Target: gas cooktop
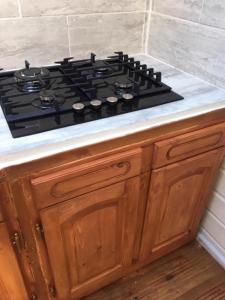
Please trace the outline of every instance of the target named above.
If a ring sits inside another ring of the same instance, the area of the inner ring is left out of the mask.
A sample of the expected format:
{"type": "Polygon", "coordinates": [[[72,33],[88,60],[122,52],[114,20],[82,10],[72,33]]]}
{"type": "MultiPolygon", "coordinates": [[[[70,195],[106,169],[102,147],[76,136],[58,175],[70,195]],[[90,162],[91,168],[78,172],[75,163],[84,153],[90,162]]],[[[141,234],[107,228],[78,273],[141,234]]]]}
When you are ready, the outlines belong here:
{"type": "Polygon", "coordinates": [[[25,68],[21,70],[6,72],[0,72],[0,103],[9,127],[14,138],[25,136],[59,128],[124,114],[183,99],[183,97],[173,92],[171,88],[163,83],[161,79],[161,73],[157,72],[122,52],[115,52],[115,55],[109,57],[103,60],[96,60],[96,55],[92,53],[89,59],[79,60],[73,60],[73,58],[65,58],[61,61],[56,62],[55,65],[48,67],[30,67],[29,61],[25,61],[25,68]]]}

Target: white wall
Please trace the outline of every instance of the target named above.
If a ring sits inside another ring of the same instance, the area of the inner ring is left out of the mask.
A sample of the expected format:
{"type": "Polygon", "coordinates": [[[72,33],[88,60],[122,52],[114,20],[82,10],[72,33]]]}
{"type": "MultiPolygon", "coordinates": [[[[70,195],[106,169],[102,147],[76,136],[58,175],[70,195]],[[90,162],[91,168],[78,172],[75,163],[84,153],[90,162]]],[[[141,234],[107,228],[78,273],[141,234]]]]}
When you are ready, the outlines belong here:
{"type": "Polygon", "coordinates": [[[220,171],[219,177],[211,198],[204,218],[202,224],[198,237],[198,239],[200,242],[218,261],[221,264],[225,267],[225,161],[220,171]]]}

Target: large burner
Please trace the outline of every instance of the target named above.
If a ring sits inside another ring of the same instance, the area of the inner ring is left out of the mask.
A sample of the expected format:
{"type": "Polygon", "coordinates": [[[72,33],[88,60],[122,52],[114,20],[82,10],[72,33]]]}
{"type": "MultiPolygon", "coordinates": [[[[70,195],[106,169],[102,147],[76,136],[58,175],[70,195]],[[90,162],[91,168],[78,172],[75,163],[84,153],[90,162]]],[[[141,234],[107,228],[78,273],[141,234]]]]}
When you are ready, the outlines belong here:
{"type": "Polygon", "coordinates": [[[25,61],[25,68],[21,70],[15,72],[14,76],[17,83],[19,89],[25,92],[36,92],[41,90],[49,85],[49,73],[48,69],[44,68],[30,68],[30,65],[28,61],[25,61]]]}

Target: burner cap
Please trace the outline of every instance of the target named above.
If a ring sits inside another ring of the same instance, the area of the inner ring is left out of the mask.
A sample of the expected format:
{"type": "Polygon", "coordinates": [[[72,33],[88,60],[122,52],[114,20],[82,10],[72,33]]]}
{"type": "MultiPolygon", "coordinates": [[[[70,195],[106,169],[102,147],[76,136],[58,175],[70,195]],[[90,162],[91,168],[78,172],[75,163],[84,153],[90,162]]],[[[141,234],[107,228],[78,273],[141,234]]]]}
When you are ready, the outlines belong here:
{"type": "Polygon", "coordinates": [[[31,68],[27,69],[23,69],[19,71],[19,73],[20,77],[25,78],[25,77],[27,78],[31,78],[35,77],[34,78],[41,75],[42,70],[38,68],[31,68]]]}
{"type": "Polygon", "coordinates": [[[65,100],[63,96],[59,95],[55,95],[53,91],[51,90],[44,90],[40,92],[39,97],[39,98],[34,100],[32,103],[33,106],[42,109],[54,108],[58,109],[58,107],[64,104],[65,100]]]}
{"type": "Polygon", "coordinates": [[[30,68],[30,65],[28,61],[25,61],[25,64],[26,68],[16,71],[14,75],[15,79],[20,90],[27,92],[39,91],[43,88],[47,86],[49,83],[49,77],[48,79],[50,72],[45,68],[30,68]]]}
{"type": "Polygon", "coordinates": [[[96,76],[99,77],[109,74],[111,70],[109,68],[105,67],[97,67],[99,68],[95,68],[94,71],[96,76]]]}
{"type": "Polygon", "coordinates": [[[40,100],[45,103],[51,103],[55,101],[56,99],[56,97],[53,91],[51,90],[45,90],[41,91],[39,95],[40,95],[40,100]]]}
{"type": "Polygon", "coordinates": [[[116,88],[121,89],[129,89],[133,87],[133,83],[129,81],[116,81],[118,82],[114,82],[116,83],[114,84],[116,88]]]}

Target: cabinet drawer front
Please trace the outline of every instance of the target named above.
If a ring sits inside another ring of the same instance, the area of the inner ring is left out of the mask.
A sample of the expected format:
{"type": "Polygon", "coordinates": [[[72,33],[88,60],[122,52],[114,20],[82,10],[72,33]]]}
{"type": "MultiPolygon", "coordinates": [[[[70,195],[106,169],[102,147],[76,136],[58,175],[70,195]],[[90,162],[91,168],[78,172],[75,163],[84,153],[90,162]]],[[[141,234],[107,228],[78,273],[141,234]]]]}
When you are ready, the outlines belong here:
{"type": "Polygon", "coordinates": [[[221,146],[225,145],[225,123],[223,123],[218,125],[210,127],[204,129],[189,133],[169,139],[159,142],[155,143],[154,149],[153,166],[154,168],[158,168],[171,163],[182,160],[207,151],[217,148],[221,146]]]}
{"type": "Polygon", "coordinates": [[[32,187],[38,207],[42,208],[71,198],[96,189],[137,175],[141,173],[142,157],[141,155],[142,151],[139,147],[138,149],[131,150],[126,152],[113,155],[84,164],[65,169],[36,178],[32,179],[31,182],[32,187]]]}

